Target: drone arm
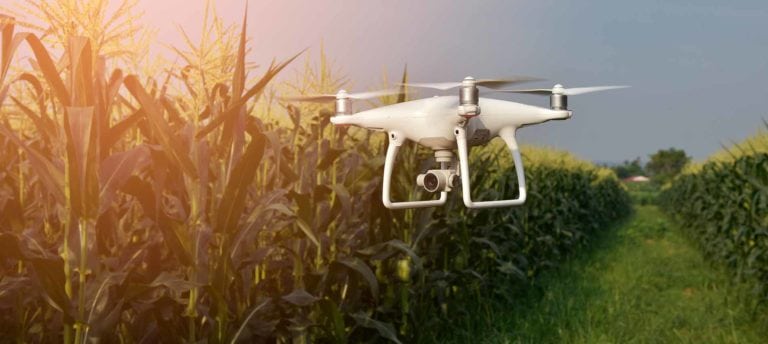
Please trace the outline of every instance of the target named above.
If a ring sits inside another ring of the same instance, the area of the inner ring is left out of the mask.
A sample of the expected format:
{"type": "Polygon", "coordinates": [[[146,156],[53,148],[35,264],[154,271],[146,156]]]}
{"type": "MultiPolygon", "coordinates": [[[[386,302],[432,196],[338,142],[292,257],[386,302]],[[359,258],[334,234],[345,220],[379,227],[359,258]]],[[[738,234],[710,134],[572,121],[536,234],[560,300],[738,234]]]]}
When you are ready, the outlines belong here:
{"type": "Polygon", "coordinates": [[[384,170],[382,193],[382,201],[386,208],[394,209],[418,208],[440,206],[445,204],[447,200],[447,192],[440,192],[440,198],[436,200],[422,201],[394,202],[391,201],[390,192],[392,175],[397,154],[405,139],[403,135],[396,131],[391,131],[389,134],[389,143],[386,155],[384,170]]]}
{"type": "Polygon", "coordinates": [[[471,190],[469,170],[468,149],[465,129],[461,127],[456,127],[455,132],[459,154],[460,170],[464,203],[467,208],[487,208],[520,205],[524,203],[526,199],[526,190],[525,179],[522,161],[518,146],[515,137],[515,127],[505,127],[499,132],[499,136],[505,141],[511,152],[513,157],[519,188],[519,194],[518,199],[475,202],[471,200],[471,190]]]}

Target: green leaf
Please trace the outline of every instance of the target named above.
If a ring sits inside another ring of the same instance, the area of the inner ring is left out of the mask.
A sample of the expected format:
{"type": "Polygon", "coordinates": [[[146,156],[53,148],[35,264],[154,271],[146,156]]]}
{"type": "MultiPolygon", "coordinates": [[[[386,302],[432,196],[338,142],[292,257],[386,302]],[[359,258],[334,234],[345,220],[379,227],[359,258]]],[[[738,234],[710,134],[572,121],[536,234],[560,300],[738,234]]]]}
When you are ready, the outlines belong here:
{"type": "Polygon", "coordinates": [[[239,338],[246,326],[250,321],[252,317],[256,314],[270,302],[270,300],[266,300],[256,306],[250,311],[248,316],[243,321],[238,330],[233,337],[230,343],[232,344],[236,343],[237,339],[239,338]]]}
{"type": "Polygon", "coordinates": [[[317,171],[324,171],[328,169],[346,150],[342,149],[336,149],[330,148],[326,154],[325,154],[320,162],[317,167],[317,171]]]}
{"type": "Polygon", "coordinates": [[[32,265],[38,280],[45,292],[45,298],[51,306],[63,313],[64,317],[71,323],[73,314],[72,306],[64,288],[65,284],[64,261],[59,257],[50,257],[46,258],[38,257],[27,259],[32,265]]]}
{"type": "Polygon", "coordinates": [[[376,277],[374,273],[367,264],[360,259],[355,257],[347,257],[339,260],[338,259],[338,263],[342,264],[355,271],[359,273],[369,285],[371,293],[375,300],[378,300],[379,292],[379,285],[376,277]]]}
{"type": "MultiPolygon", "coordinates": [[[[4,14],[0,14],[0,33],[2,36],[0,54],[0,86],[3,86],[5,78],[10,67],[10,63],[14,53],[15,48],[12,49],[12,45],[15,22],[15,18],[8,16],[4,14]]],[[[2,99],[0,99],[0,106],[2,103],[2,99]]]]}
{"type": "Polygon", "coordinates": [[[410,256],[417,270],[421,270],[423,267],[423,265],[421,257],[415,253],[411,247],[398,239],[394,239],[387,242],[387,245],[397,249],[410,256]]]}
{"type": "Polygon", "coordinates": [[[153,130],[154,137],[158,139],[163,147],[163,152],[169,156],[169,158],[177,164],[179,168],[194,179],[198,178],[196,168],[181,143],[176,137],[168,124],[162,116],[162,110],[146,91],[139,81],[137,77],[133,75],[129,75],[125,79],[124,83],[129,91],[141,105],[147,118],[148,118],[153,130]]]}
{"type": "Polygon", "coordinates": [[[167,288],[175,294],[177,295],[181,295],[181,293],[186,292],[198,285],[185,279],[181,276],[177,275],[164,271],[162,271],[150,284],[151,287],[163,287],[167,288]]]}
{"type": "Polygon", "coordinates": [[[102,149],[109,149],[113,147],[123,136],[128,130],[136,126],[139,121],[146,116],[143,110],[135,110],[132,114],[121,120],[107,130],[107,133],[102,135],[104,141],[102,149]]]}
{"type": "Polygon", "coordinates": [[[26,152],[30,163],[33,169],[38,176],[48,192],[56,199],[59,204],[65,205],[67,201],[65,194],[65,181],[63,169],[57,166],[43,154],[37,150],[23,143],[17,136],[13,134],[4,126],[0,124],[0,135],[2,135],[21,148],[26,152]]]}
{"type": "Polygon", "coordinates": [[[213,119],[206,126],[199,130],[195,137],[198,138],[204,137],[221,125],[227,119],[239,113],[244,104],[253,97],[261,94],[268,83],[283,69],[300,55],[304,52],[302,51],[286,61],[276,66],[272,64],[260,81],[249,89],[246,93],[236,101],[229,105],[227,109],[213,119]]]}
{"type": "Polygon", "coordinates": [[[100,207],[99,214],[101,214],[111,206],[115,192],[122,187],[135,172],[139,171],[149,164],[149,151],[146,146],[140,145],[128,151],[116,153],[110,156],[101,162],[99,173],[100,195],[99,193],[100,207]]]}
{"type": "Polygon", "coordinates": [[[217,214],[216,227],[219,232],[235,232],[240,218],[243,214],[247,194],[250,186],[256,174],[260,162],[263,156],[265,141],[263,134],[253,137],[247,148],[245,153],[232,171],[226,186],[217,214]]]}
{"type": "Polygon", "coordinates": [[[486,245],[492,249],[497,256],[501,256],[501,252],[497,244],[485,238],[481,237],[473,237],[471,240],[475,242],[481,243],[486,245]]]}
{"type": "Polygon", "coordinates": [[[402,344],[397,337],[396,332],[392,324],[386,323],[372,319],[368,315],[361,311],[349,315],[357,322],[358,325],[368,328],[376,329],[380,335],[385,338],[395,343],[402,344]]]}
{"type": "Polygon", "coordinates": [[[506,274],[510,274],[515,276],[521,280],[526,280],[526,274],[520,269],[510,262],[503,262],[497,269],[501,272],[506,274]]]}
{"type": "Polygon", "coordinates": [[[319,250],[321,246],[319,241],[316,236],[313,232],[311,228],[304,220],[300,218],[295,218],[296,223],[300,229],[310,240],[319,250]]]}
{"type": "Polygon", "coordinates": [[[89,196],[90,183],[96,182],[88,178],[91,173],[89,166],[95,162],[88,160],[91,143],[94,115],[94,107],[67,107],[65,113],[65,130],[67,138],[68,165],[69,173],[69,186],[72,210],[80,216],[85,216],[90,217],[94,205],[99,201],[89,196]]]}
{"type": "Polygon", "coordinates": [[[120,190],[125,193],[134,196],[141,205],[145,216],[155,222],[155,228],[159,229],[163,236],[163,242],[186,267],[193,263],[192,256],[189,251],[184,245],[181,235],[186,234],[182,228],[161,211],[158,211],[155,193],[150,183],[141,179],[136,176],[130,176],[123,185],[120,190]]]}
{"type": "Polygon", "coordinates": [[[93,73],[93,66],[92,59],[93,55],[89,38],[82,36],[69,36],[66,45],[66,52],[69,59],[69,81],[72,86],[70,90],[72,95],[70,106],[86,107],[95,105],[95,99],[93,87],[94,82],[93,73]]]}
{"type": "Polygon", "coordinates": [[[340,309],[334,301],[326,298],[320,301],[320,308],[323,315],[330,325],[323,328],[329,329],[335,343],[347,343],[348,341],[346,328],[343,316],[340,309]]]}
{"type": "MultiPolygon", "coordinates": [[[[71,106],[70,95],[65,86],[56,67],[47,50],[42,44],[39,38],[30,33],[17,33],[7,48],[9,58],[6,62],[10,65],[10,58],[22,42],[26,40],[35,57],[38,65],[41,72],[51,88],[54,95],[64,107],[71,106]]],[[[6,48],[5,43],[6,37],[4,37],[4,48],[6,48]]]]}
{"type": "Polygon", "coordinates": [[[352,197],[346,187],[342,184],[335,184],[330,187],[335,192],[336,202],[341,203],[341,221],[345,221],[349,222],[353,218],[352,209],[353,209],[352,202],[352,197]]]}
{"type": "Polygon", "coordinates": [[[307,306],[312,304],[318,300],[318,298],[310,294],[303,289],[296,289],[289,294],[282,297],[282,299],[294,305],[302,307],[307,306]]]}

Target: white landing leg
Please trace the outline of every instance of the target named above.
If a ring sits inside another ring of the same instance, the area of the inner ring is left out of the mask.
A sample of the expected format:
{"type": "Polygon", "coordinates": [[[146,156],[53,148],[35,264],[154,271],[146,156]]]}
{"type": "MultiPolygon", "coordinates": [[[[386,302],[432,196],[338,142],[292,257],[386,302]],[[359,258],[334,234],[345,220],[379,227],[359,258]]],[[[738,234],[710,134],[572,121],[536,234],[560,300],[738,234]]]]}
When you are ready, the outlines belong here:
{"type": "Polygon", "coordinates": [[[502,207],[520,205],[524,203],[526,199],[526,190],[525,179],[522,161],[517,143],[515,137],[516,128],[512,127],[505,127],[499,132],[499,136],[505,141],[512,154],[514,162],[519,188],[519,195],[518,199],[490,201],[484,201],[476,202],[471,200],[471,190],[469,170],[468,149],[465,129],[461,127],[456,127],[454,131],[456,136],[459,155],[460,171],[462,185],[463,199],[466,207],[471,208],[483,208],[502,207]]]}

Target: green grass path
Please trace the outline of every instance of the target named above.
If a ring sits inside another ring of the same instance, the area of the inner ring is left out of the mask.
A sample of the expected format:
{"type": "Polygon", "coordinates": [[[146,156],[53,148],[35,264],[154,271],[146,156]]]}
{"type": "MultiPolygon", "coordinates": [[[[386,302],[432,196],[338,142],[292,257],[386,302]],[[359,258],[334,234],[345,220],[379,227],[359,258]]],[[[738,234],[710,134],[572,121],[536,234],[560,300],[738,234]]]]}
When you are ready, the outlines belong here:
{"type": "Polygon", "coordinates": [[[475,338],[483,342],[502,343],[629,343],[768,343],[768,328],[749,315],[752,309],[745,300],[749,293],[730,283],[728,275],[708,264],[697,249],[668,221],[655,206],[638,206],[632,218],[594,244],[586,254],[577,257],[542,277],[538,288],[520,297],[524,300],[514,306],[494,311],[492,324],[477,327],[491,327],[477,330],[475,338]]]}

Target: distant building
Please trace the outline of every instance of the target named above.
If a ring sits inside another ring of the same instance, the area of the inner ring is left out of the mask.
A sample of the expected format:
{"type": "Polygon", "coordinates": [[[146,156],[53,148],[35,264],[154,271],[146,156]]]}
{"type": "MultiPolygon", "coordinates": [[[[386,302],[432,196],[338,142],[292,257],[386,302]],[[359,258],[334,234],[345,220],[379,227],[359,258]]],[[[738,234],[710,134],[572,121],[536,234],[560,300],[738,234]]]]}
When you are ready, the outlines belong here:
{"type": "Polygon", "coordinates": [[[633,177],[629,177],[622,180],[625,182],[639,182],[641,183],[648,182],[651,180],[647,177],[643,176],[631,176],[633,177]]]}

